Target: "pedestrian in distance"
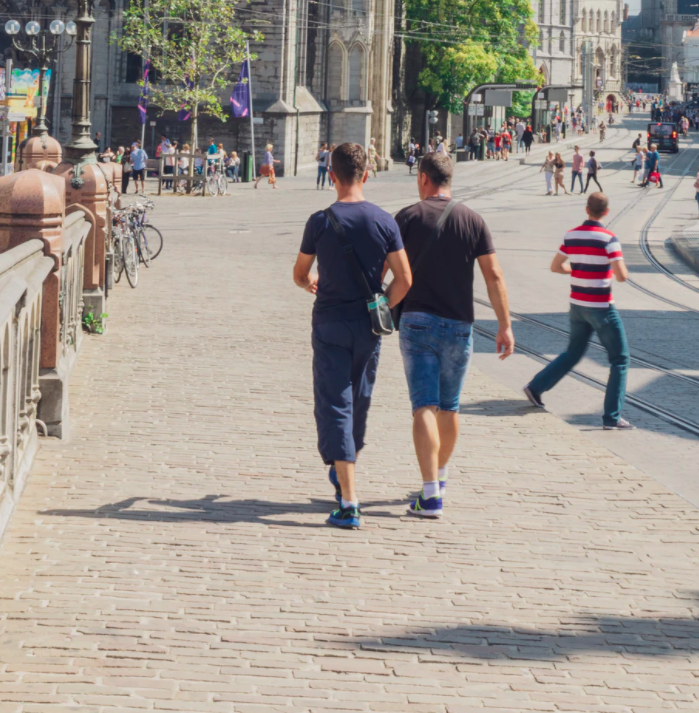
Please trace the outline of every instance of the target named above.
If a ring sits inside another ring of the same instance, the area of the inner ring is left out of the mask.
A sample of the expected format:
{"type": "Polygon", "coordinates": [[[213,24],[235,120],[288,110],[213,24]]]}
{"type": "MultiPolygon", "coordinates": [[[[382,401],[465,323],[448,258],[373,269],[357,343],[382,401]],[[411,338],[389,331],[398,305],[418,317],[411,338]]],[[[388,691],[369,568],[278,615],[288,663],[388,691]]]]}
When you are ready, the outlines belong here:
{"type": "Polygon", "coordinates": [[[491,129],[489,125],[486,128],[487,135],[486,154],[486,159],[495,159],[495,146],[496,148],[495,139],[495,133],[491,129]]]}
{"type": "Polygon", "coordinates": [[[374,178],[378,178],[378,160],[382,160],[378,153],[375,145],[376,139],[371,137],[369,146],[367,151],[368,163],[369,170],[373,173],[374,178]]]}
{"type": "Polygon", "coordinates": [[[328,160],[328,190],[334,190],[334,185],[331,174],[332,168],[332,153],[335,149],[337,145],[333,144],[329,147],[328,160]]]}
{"type": "Polygon", "coordinates": [[[582,358],[594,331],[607,352],[611,368],[604,403],[603,426],[604,430],[631,430],[635,428],[620,415],[624,405],[629,358],[629,352],[622,321],[613,300],[611,285],[613,276],[621,283],[628,279],[628,271],[624,262],[620,244],[614,233],[604,228],[601,221],[609,212],[609,201],[602,192],[589,195],[586,208],[588,219],[580,226],[568,232],[551,265],[552,272],[571,276],[570,315],[570,335],[567,349],[533,378],[524,388],[524,393],[534,406],[544,408],[541,396],[554,387],[582,358]]]}
{"type": "Polygon", "coordinates": [[[580,186],[580,194],[584,193],[582,173],[583,173],[584,158],[580,152],[579,145],[574,147],[574,154],[572,158],[572,174],[571,193],[575,192],[574,191],[576,179],[579,180],[580,186]]]}
{"type": "Polygon", "coordinates": [[[227,166],[226,167],[226,173],[229,178],[231,178],[232,182],[236,183],[240,181],[239,171],[240,165],[240,159],[236,151],[232,151],[229,157],[227,166]]]}
{"type": "Polygon", "coordinates": [[[135,191],[138,195],[138,192],[145,193],[145,179],[146,163],[148,159],[147,153],[145,151],[141,146],[141,142],[139,140],[135,149],[131,151],[130,158],[131,164],[133,168],[132,174],[135,186],[135,191]],[[140,191],[139,190],[139,183],[140,185],[140,191]]]}
{"type": "Polygon", "coordinates": [[[599,131],[600,142],[601,144],[604,140],[606,135],[606,126],[603,120],[599,124],[599,131]]]}
{"type": "Polygon", "coordinates": [[[554,166],[554,152],[549,151],[540,169],[540,173],[544,172],[546,183],[546,188],[547,190],[546,195],[552,195],[553,191],[553,183],[555,167],[554,166]]]}
{"type": "Polygon", "coordinates": [[[126,195],[133,168],[130,158],[132,149],[128,146],[124,151],[122,158],[122,175],[121,194],[126,195]]]}
{"type": "Polygon", "coordinates": [[[695,190],[695,199],[697,202],[699,208],[699,171],[698,171],[696,176],[695,181],[693,186],[695,190]]]}
{"type": "Polygon", "coordinates": [[[525,155],[528,155],[530,152],[532,143],[534,139],[534,135],[530,124],[527,124],[522,136],[522,140],[524,144],[525,148],[525,155]]]}
{"type": "Polygon", "coordinates": [[[469,160],[477,160],[479,156],[480,152],[481,142],[481,137],[480,132],[475,127],[469,139],[469,160]]]}
{"type": "Polygon", "coordinates": [[[503,360],[513,353],[514,339],[511,328],[506,287],[488,228],[481,216],[451,197],[451,182],[454,170],[452,161],[445,155],[433,154],[424,158],[419,167],[417,180],[420,202],[401,210],[396,217],[413,271],[413,283],[403,303],[399,324],[400,345],[413,413],[413,439],[423,483],[421,493],[409,506],[409,512],[417,516],[441,517],[448,474],[448,465],[458,437],[460,396],[472,353],[474,312],[473,291],[474,265],[477,261],[499,324],[495,350],[503,360]]]}
{"type": "MultiPolygon", "coordinates": [[[[178,143],[179,142],[175,141],[170,144],[168,144],[162,152],[164,156],[164,163],[163,170],[165,175],[173,175],[175,167],[175,161],[174,157],[177,151],[178,143]]],[[[167,180],[163,182],[163,189],[173,189],[173,180],[167,180]]]]}
{"type": "Polygon", "coordinates": [[[509,161],[509,154],[511,150],[512,140],[509,130],[506,129],[502,134],[501,149],[502,147],[502,157],[504,161],[509,161]]]}
{"type": "Polygon", "coordinates": [[[597,177],[600,165],[595,156],[595,151],[591,150],[589,153],[589,158],[587,162],[587,177],[584,192],[582,193],[586,193],[589,187],[591,181],[594,181],[601,193],[603,190],[599,182],[597,177]]]}
{"type": "Polygon", "coordinates": [[[398,226],[391,215],[364,199],[363,186],[368,178],[366,151],[358,144],[346,143],[338,146],[332,156],[332,179],[336,186],[337,200],[329,209],[312,214],[307,223],[293,273],[294,284],[316,296],[312,319],[313,383],[319,453],[324,463],[329,466],[329,479],[334,488],[338,507],[330,515],[327,522],[338,527],[356,529],[361,525],[361,513],[355,485],[355,461],[365,442],[366,424],[378,365],[381,337],[373,331],[370,311],[383,301],[393,306],[402,300],[411,285],[410,269],[398,226]],[[385,261],[395,277],[382,295],[382,275],[385,261]],[[310,272],[317,258],[318,274],[310,272]],[[367,300],[367,290],[373,293],[372,301],[367,300]]]}
{"type": "Polygon", "coordinates": [[[524,149],[523,136],[525,129],[525,125],[521,118],[520,118],[515,125],[515,129],[517,145],[516,149],[518,154],[523,147],[524,149]]]}
{"type": "Polygon", "coordinates": [[[639,133],[637,137],[634,141],[632,147],[632,151],[634,151],[634,153],[637,153],[642,143],[642,134],[639,133]]]}
{"type": "Polygon", "coordinates": [[[328,166],[328,156],[329,158],[328,143],[322,143],[318,152],[317,151],[316,159],[318,166],[316,186],[318,190],[324,190],[328,166]]]}
{"type": "Polygon", "coordinates": [[[643,168],[644,170],[645,157],[643,151],[639,144],[636,148],[636,153],[633,159],[632,158],[633,175],[631,183],[635,183],[638,174],[640,173],[643,178],[644,173],[643,168]]]}
{"type": "Polygon", "coordinates": [[[565,162],[560,153],[556,152],[554,159],[554,165],[555,195],[558,195],[559,188],[563,189],[563,190],[566,195],[570,195],[564,184],[565,174],[564,176],[565,168],[565,162]]]}
{"type": "Polygon", "coordinates": [[[268,177],[268,184],[272,185],[273,189],[277,189],[274,165],[276,163],[280,163],[280,160],[275,160],[272,153],[273,147],[272,143],[265,146],[265,152],[262,164],[260,168],[260,174],[255,181],[254,188],[257,189],[260,181],[264,177],[268,177]]]}
{"type": "Polygon", "coordinates": [[[114,159],[115,163],[121,164],[124,156],[125,150],[124,146],[119,146],[118,148],[114,159]]]}
{"type": "Polygon", "coordinates": [[[497,132],[494,137],[495,155],[495,160],[500,160],[502,153],[502,145],[501,147],[502,139],[501,132],[497,132]]]}
{"type": "Polygon", "coordinates": [[[464,148],[464,138],[462,133],[459,133],[455,140],[455,146],[456,150],[459,150],[464,148]]]}
{"type": "Polygon", "coordinates": [[[406,164],[409,169],[409,175],[412,175],[412,171],[415,166],[417,159],[417,151],[415,142],[414,138],[411,138],[408,147],[406,159],[406,164]]]}
{"type": "Polygon", "coordinates": [[[655,183],[658,188],[663,188],[662,176],[660,172],[660,156],[656,144],[651,144],[650,149],[647,153],[646,157],[647,169],[647,177],[644,178],[644,182],[640,184],[641,187],[645,187],[649,185],[649,183],[655,183]]]}

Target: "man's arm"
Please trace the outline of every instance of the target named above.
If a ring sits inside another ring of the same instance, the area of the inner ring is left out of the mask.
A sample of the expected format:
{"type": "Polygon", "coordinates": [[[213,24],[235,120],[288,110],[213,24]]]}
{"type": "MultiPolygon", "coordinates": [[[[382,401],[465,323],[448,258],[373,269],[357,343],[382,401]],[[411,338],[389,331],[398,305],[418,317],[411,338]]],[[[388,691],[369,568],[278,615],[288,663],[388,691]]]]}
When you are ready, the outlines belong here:
{"type": "Polygon", "coordinates": [[[498,319],[499,327],[496,337],[496,353],[500,355],[501,361],[513,353],[515,342],[511,326],[508,297],[504,277],[495,252],[478,257],[479,266],[485,280],[489,299],[498,319]]]}
{"type": "Polygon", "coordinates": [[[299,251],[296,262],[293,269],[293,278],[296,285],[314,295],[317,291],[318,275],[310,272],[316,257],[315,255],[308,255],[299,251]]]}
{"type": "Polygon", "coordinates": [[[629,273],[627,267],[623,259],[618,259],[611,262],[613,272],[615,277],[618,282],[624,282],[628,279],[629,273]]]}
{"type": "Polygon", "coordinates": [[[566,262],[568,257],[560,252],[555,255],[551,264],[551,271],[555,273],[567,275],[567,274],[571,274],[572,270],[570,264],[566,262]]]}
{"type": "Polygon", "coordinates": [[[412,275],[407,255],[405,249],[401,249],[387,254],[387,262],[394,278],[385,292],[390,308],[401,302],[409,290],[412,284],[412,275]]]}

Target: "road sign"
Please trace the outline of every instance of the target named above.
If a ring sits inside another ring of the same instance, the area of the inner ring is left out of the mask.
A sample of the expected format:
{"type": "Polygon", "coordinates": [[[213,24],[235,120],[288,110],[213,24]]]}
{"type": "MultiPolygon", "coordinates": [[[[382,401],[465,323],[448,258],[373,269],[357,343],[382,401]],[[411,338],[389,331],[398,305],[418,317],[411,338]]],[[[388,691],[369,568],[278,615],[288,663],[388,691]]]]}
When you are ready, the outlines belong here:
{"type": "Polygon", "coordinates": [[[508,90],[486,89],[485,92],[485,105],[493,107],[495,106],[504,107],[511,107],[512,101],[512,92],[508,90]]]}
{"type": "Polygon", "coordinates": [[[471,103],[481,103],[482,101],[482,95],[480,94],[473,94],[471,98],[471,103]]]}
{"type": "Polygon", "coordinates": [[[547,110],[548,108],[548,102],[545,100],[535,100],[535,109],[540,110],[547,110]]]}
{"type": "Polygon", "coordinates": [[[23,113],[10,112],[7,116],[8,121],[12,122],[23,121],[26,119],[26,115],[23,113]]]}
{"type": "Polygon", "coordinates": [[[474,106],[468,106],[468,116],[484,116],[484,106],[480,105],[474,106]]]}
{"type": "Polygon", "coordinates": [[[156,121],[150,121],[149,123],[150,127],[155,127],[156,125],[156,121]]]}

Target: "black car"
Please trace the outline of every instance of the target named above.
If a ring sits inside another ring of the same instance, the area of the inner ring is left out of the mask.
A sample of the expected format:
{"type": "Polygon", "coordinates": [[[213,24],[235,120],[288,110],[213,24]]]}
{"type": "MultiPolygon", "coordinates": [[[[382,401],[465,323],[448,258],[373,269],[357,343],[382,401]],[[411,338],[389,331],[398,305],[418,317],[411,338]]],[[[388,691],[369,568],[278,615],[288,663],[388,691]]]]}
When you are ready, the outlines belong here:
{"type": "Polygon", "coordinates": [[[660,122],[649,123],[647,133],[649,148],[652,144],[656,144],[658,151],[669,151],[673,153],[679,152],[679,144],[678,140],[679,132],[679,126],[673,122],[660,122]]]}

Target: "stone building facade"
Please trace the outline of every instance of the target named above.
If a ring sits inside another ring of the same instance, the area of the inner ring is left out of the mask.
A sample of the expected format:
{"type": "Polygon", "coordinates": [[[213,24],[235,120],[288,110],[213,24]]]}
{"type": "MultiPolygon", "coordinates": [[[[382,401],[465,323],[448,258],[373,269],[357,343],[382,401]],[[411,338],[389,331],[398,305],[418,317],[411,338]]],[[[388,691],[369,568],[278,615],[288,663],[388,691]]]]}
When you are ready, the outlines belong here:
{"type": "Polygon", "coordinates": [[[537,68],[542,76],[542,81],[548,84],[570,85],[573,78],[574,52],[575,48],[574,35],[574,0],[539,0],[534,4],[535,18],[540,30],[539,47],[530,47],[530,52],[537,68]]]}
{"type": "MultiPolygon", "coordinates": [[[[266,143],[273,143],[275,158],[279,159],[278,175],[291,175],[316,168],[315,157],[320,141],[335,143],[353,140],[366,146],[374,136],[385,169],[390,165],[393,28],[394,0],[253,0],[238,7],[241,25],[262,32],[265,39],[250,48],[259,58],[252,63],[252,90],[255,117],[263,121],[255,126],[256,155],[260,158],[266,143]]],[[[101,131],[104,147],[129,144],[141,135],[137,106],[143,59],[123,52],[109,39],[121,32],[123,12],[129,0],[96,0],[94,10],[91,120],[94,132],[101,131]]],[[[74,58],[74,48],[59,56],[49,110],[53,133],[62,143],[69,138],[74,58]]],[[[229,118],[225,123],[207,116],[200,119],[200,145],[211,135],[228,150],[247,151],[251,148],[249,120],[229,118]]],[[[1,11],[20,20],[75,17],[75,3],[71,0],[62,3],[40,0],[0,0],[1,11]]],[[[161,132],[185,142],[190,138],[189,122],[179,122],[176,115],[159,115],[154,107],[149,108],[145,145],[148,151],[161,132]]],[[[6,34],[0,48],[12,53],[6,34]]],[[[233,84],[221,97],[226,107],[233,84]]]]}

